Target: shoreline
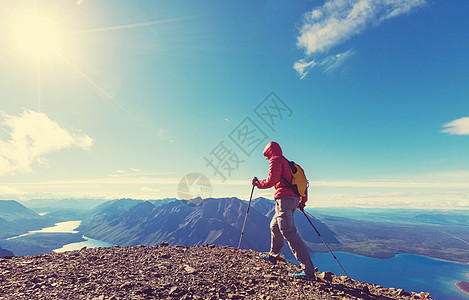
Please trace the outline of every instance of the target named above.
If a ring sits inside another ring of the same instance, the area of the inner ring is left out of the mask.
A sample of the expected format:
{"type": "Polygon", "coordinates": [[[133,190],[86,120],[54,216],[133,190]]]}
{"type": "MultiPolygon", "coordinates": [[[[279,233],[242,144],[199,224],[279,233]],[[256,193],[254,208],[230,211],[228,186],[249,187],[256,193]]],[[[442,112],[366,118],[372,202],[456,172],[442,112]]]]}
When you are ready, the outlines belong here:
{"type": "Polygon", "coordinates": [[[460,288],[458,289],[460,290],[464,293],[468,294],[469,296],[469,282],[461,281],[455,283],[456,287],[460,288]]]}
{"type": "MultiPolygon", "coordinates": [[[[469,261],[458,261],[445,259],[441,258],[437,258],[422,254],[408,253],[403,252],[394,254],[395,255],[381,255],[383,256],[378,255],[374,256],[370,256],[362,254],[349,252],[340,250],[336,251],[341,252],[359,256],[367,258],[380,259],[388,259],[395,258],[400,255],[411,255],[420,256],[435,260],[447,262],[451,263],[464,264],[469,265],[469,261]]],[[[327,253],[327,251],[312,251],[314,254],[314,252],[323,253],[327,253]]],[[[469,274],[468,272],[468,276],[469,278],[469,274]]]]}
{"type": "MultiPolygon", "coordinates": [[[[461,281],[457,282],[454,284],[463,292],[467,294],[469,294],[469,282],[461,281]]],[[[469,279],[469,273],[466,274],[469,279]]]]}
{"type": "MultiPolygon", "coordinates": [[[[417,254],[409,253],[399,253],[394,256],[396,256],[400,254],[404,254],[420,256],[426,257],[430,259],[441,261],[452,263],[465,264],[469,265],[469,261],[463,261],[465,262],[460,261],[456,261],[440,258],[431,257],[426,255],[417,254]]],[[[468,272],[468,276],[469,278],[469,274],[468,272]]]]}

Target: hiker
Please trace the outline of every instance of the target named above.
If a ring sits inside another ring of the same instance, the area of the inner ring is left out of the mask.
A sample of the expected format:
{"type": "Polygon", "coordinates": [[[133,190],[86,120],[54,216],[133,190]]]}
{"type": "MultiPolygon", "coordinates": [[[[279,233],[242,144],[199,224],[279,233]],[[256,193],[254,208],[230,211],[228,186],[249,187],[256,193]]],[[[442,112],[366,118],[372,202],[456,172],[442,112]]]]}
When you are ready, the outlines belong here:
{"type": "Polygon", "coordinates": [[[253,177],[252,184],[260,189],[265,189],[275,187],[276,190],[274,196],[276,204],[275,209],[275,213],[270,224],[271,232],[271,248],[269,253],[260,254],[262,258],[270,262],[275,263],[279,256],[284,243],[284,238],[286,239],[292,252],[300,264],[301,271],[289,273],[293,278],[306,279],[315,279],[314,270],[314,266],[311,260],[309,252],[304,242],[298,233],[294,223],[293,215],[297,208],[303,211],[307,198],[307,194],[301,197],[296,194],[290,186],[292,175],[288,161],[283,155],[279,144],[272,141],[267,144],[262,154],[269,160],[269,175],[267,179],[258,181],[257,177],[253,177]]]}

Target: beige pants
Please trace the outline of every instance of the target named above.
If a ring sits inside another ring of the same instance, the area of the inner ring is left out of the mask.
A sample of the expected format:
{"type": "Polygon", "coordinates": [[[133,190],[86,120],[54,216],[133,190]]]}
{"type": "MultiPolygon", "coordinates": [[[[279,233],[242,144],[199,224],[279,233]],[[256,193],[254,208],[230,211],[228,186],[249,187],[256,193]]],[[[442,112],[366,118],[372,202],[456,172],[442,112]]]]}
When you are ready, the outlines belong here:
{"type": "Polygon", "coordinates": [[[275,200],[276,202],[275,213],[270,224],[271,232],[271,247],[270,254],[275,257],[279,255],[284,243],[284,238],[286,239],[294,255],[300,264],[301,269],[308,274],[314,274],[314,266],[311,260],[307,247],[301,237],[300,237],[294,224],[294,220],[293,215],[297,208],[299,203],[299,197],[290,196],[288,197],[283,197],[275,200]]]}

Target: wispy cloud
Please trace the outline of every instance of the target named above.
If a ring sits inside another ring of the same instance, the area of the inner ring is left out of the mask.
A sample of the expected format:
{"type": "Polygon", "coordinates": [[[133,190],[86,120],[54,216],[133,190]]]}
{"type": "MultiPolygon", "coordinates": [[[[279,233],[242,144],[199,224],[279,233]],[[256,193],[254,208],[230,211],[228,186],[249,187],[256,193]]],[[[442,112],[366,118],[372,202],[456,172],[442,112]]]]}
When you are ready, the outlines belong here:
{"type": "Polygon", "coordinates": [[[347,50],[347,51],[334,55],[329,56],[323,59],[319,65],[323,67],[324,71],[324,73],[328,73],[326,74],[332,73],[341,67],[350,57],[354,55],[355,52],[352,50],[347,50]]]}
{"type": "Polygon", "coordinates": [[[304,59],[297,60],[294,64],[293,68],[297,71],[300,76],[300,79],[303,79],[308,73],[310,69],[314,67],[317,63],[314,60],[308,61],[304,59]]]}
{"type": "Polygon", "coordinates": [[[0,195],[20,195],[25,193],[15,188],[9,187],[10,186],[6,186],[2,185],[4,186],[0,186],[0,195]]]}
{"type": "Polygon", "coordinates": [[[441,182],[443,181],[429,181],[431,180],[424,181],[402,180],[381,180],[359,181],[352,181],[354,180],[344,181],[336,180],[334,181],[310,181],[310,186],[321,187],[351,188],[465,188],[469,189],[469,185],[467,182],[455,181],[441,182]]]}
{"type": "Polygon", "coordinates": [[[46,114],[29,110],[25,110],[18,116],[14,116],[0,111],[0,117],[1,119],[0,128],[6,138],[5,140],[0,139],[0,175],[28,172],[32,171],[32,165],[37,164],[42,165],[46,164],[45,155],[51,153],[60,151],[67,148],[76,147],[86,150],[90,150],[94,140],[86,134],[78,133],[71,133],[67,129],[60,127],[58,123],[50,119],[46,114]]]}
{"type": "MultiPolygon", "coordinates": [[[[412,10],[425,4],[427,0],[328,0],[321,7],[317,7],[305,14],[297,39],[297,46],[305,52],[306,58],[296,61],[294,66],[301,78],[304,78],[310,69],[316,64],[311,64],[315,61],[324,60],[325,53],[334,47],[346,41],[370,27],[379,25],[384,21],[403,14],[408,13],[412,10]],[[307,66],[309,69],[301,68],[301,66],[307,66]],[[311,56],[316,56],[312,60],[311,56]]],[[[326,61],[338,55],[337,54],[325,58],[326,61]]],[[[348,58],[353,52],[346,51],[349,55],[343,58],[348,58]]]]}
{"type": "Polygon", "coordinates": [[[144,171],[140,169],[131,167],[124,170],[123,169],[114,171],[114,173],[109,175],[111,177],[115,178],[120,177],[124,178],[125,177],[136,177],[143,178],[160,177],[164,175],[173,175],[176,173],[172,172],[160,172],[144,171]]]}
{"type": "Polygon", "coordinates": [[[146,192],[157,193],[161,191],[160,189],[152,188],[144,186],[140,188],[140,191],[146,192]]]}
{"type": "Polygon", "coordinates": [[[446,133],[452,135],[469,135],[469,117],[465,117],[463,118],[457,119],[448,123],[442,126],[446,129],[441,130],[442,133],[446,133]]]}
{"type": "Polygon", "coordinates": [[[435,190],[427,193],[409,192],[388,193],[384,192],[358,193],[315,193],[310,195],[308,203],[314,207],[359,207],[382,208],[397,208],[420,209],[469,209],[469,199],[466,192],[455,195],[448,192],[435,190]]]}
{"type": "Polygon", "coordinates": [[[152,178],[144,177],[106,177],[104,178],[94,178],[70,180],[66,179],[58,180],[50,180],[30,182],[11,182],[6,185],[0,185],[0,199],[5,199],[26,200],[38,198],[58,199],[69,198],[88,198],[111,199],[127,198],[142,199],[157,199],[165,197],[177,197],[177,188],[180,178],[174,177],[157,177],[152,178]]]}

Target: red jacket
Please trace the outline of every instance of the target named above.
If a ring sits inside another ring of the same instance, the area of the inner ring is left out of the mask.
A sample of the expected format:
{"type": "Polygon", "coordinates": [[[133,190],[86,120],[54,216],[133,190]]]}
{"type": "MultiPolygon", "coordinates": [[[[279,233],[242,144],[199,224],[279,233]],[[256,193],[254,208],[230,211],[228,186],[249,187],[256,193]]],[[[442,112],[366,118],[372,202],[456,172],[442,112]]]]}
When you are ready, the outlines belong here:
{"type": "MultiPolygon", "coordinates": [[[[292,196],[299,197],[289,186],[285,179],[291,182],[292,176],[290,167],[287,160],[283,156],[282,151],[278,143],[274,142],[269,142],[265,148],[263,153],[267,160],[269,158],[269,178],[259,181],[256,186],[260,189],[266,189],[271,187],[275,187],[276,191],[274,195],[274,200],[282,197],[292,196]]],[[[303,197],[299,200],[304,203],[307,201],[307,195],[303,197]]]]}

